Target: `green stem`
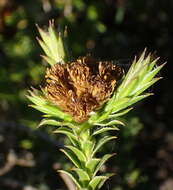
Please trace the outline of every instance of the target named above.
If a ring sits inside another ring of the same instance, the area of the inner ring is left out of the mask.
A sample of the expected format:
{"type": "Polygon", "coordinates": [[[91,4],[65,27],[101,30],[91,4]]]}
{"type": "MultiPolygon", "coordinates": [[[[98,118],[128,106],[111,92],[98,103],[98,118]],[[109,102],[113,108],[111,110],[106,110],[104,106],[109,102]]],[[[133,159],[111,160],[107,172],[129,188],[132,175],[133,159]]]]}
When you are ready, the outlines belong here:
{"type": "Polygon", "coordinates": [[[84,130],[79,134],[78,138],[79,140],[80,148],[81,152],[85,155],[86,159],[85,163],[83,164],[82,162],[81,165],[82,166],[80,169],[87,173],[88,177],[89,175],[90,180],[86,183],[84,188],[80,188],[79,190],[90,190],[89,186],[89,182],[92,180],[93,174],[89,169],[87,165],[87,163],[88,163],[93,159],[92,154],[94,148],[95,142],[96,141],[92,138],[91,137],[91,133],[90,128],[84,130]]]}
{"type": "Polygon", "coordinates": [[[96,175],[100,168],[108,159],[114,155],[115,154],[107,154],[105,155],[101,158],[97,158],[96,159],[95,154],[103,144],[115,138],[115,137],[110,136],[108,135],[101,139],[96,142],[95,138],[93,137],[94,133],[92,133],[92,131],[90,127],[86,127],[84,130],[80,130],[80,134],[79,132],[79,128],[76,127],[76,129],[70,130],[66,128],[62,128],[56,131],[65,134],[70,139],[72,144],[70,146],[66,146],[67,150],[62,150],[66,155],[73,163],[75,166],[75,168],[69,172],[61,170],[60,172],[63,172],[70,176],[76,185],[78,189],[79,190],[96,190],[100,189],[103,184],[112,174],[100,175],[96,175]]]}

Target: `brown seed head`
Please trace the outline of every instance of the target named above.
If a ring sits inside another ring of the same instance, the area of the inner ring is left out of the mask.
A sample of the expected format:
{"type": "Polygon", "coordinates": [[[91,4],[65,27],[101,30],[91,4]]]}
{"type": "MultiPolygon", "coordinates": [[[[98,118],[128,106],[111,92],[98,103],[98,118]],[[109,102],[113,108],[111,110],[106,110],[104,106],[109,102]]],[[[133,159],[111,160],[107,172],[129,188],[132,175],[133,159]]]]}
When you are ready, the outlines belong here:
{"type": "Polygon", "coordinates": [[[88,56],[86,57],[81,57],[74,62],[66,64],[54,64],[51,68],[47,70],[45,78],[46,78],[46,85],[45,89],[47,98],[60,108],[62,110],[67,113],[71,115],[75,121],[80,123],[86,121],[88,118],[89,113],[97,109],[105,103],[110,97],[113,92],[116,85],[117,80],[119,80],[122,76],[122,69],[108,61],[98,61],[88,56]]]}

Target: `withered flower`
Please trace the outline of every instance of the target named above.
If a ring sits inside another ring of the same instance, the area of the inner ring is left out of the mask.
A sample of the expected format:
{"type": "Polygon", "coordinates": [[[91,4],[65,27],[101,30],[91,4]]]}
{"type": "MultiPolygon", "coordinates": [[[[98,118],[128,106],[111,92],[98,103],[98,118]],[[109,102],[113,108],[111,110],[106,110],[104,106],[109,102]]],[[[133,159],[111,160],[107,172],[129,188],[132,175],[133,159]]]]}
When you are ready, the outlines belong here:
{"type": "Polygon", "coordinates": [[[115,88],[117,82],[122,76],[122,69],[118,66],[109,61],[99,61],[89,56],[84,57],[80,57],[75,61],[70,63],[62,64],[58,63],[53,65],[50,69],[47,69],[46,76],[46,83],[45,90],[47,98],[56,105],[63,111],[70,114],[76,122],[82,123],[88,119],[89,113],[99,108],[109,99],[115,88]]]}

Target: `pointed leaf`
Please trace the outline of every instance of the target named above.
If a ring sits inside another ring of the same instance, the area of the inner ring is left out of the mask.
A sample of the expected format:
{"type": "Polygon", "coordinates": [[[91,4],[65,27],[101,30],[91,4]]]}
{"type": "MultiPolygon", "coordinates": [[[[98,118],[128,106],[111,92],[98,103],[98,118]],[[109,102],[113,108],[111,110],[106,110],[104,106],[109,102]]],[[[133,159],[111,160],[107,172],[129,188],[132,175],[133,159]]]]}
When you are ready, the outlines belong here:
{"type": "Polygon", "coordinates": [[[41,55],[41,56],[45,61],[51,65],[53,65],[57,63],[55,60],[48,56],[41,55]]]}
{"type": "Polygon", "coordinates": [[[133,104],[134,104],[139,101],[153,94],[150,93],[149,93],[135,97],[131,98],[128,102],[125,103],[127,104],[121,105],[122,106],[117,108],[119,109],[116,108],[111,111],[114,113],[115,113],[124,109],[125,109],[133,104]]]}
{"type": "Polygon", "coordinates": [[[106,178],[101,181],[101,183],[99,183],[98,188],[99,189],[103,186],[106,180],[107,180],[115,174],[109,173],[111,174],[106,174],[106,178]]]}
{"type": "Polygon", "coordinates": [[[97,130],[93,132],[92,136],[94,136],[102,133],[108,131],[118,130],[120,129],[115,126],[112,127],[105,127],[98,129],[97,130]]]}
{"type": "Polygon", "coordinates": [[[148,70],[151,71],[157,63],[160,58],[160,57],[155,58],[157,59],[152,60],[152,61],[149,65],[149,66],[148,70]]]}
{"type": "Polygon", "coordinates": [[[96,176],[90,181],[89,186],[92,190],[97,190],[99,185],[100,184],[104,181],[105,182],[107,178],[108,180],[108,177],[106,176],[96,176]]]}
{"type": "Polygon", "coordinates": [[[114,118],[119,117],[126,114],[134,108],[128,108],[118,113],[111,113],[111,116],[110,114],[108,118],[114,118]]]}
{"type": "Polygon", "coordinates": [[[51,119],[44,119],[39,123],[38,127],[40,127],[44,125],[49,125],[58,126],[62,126],[62,122],[51,119]]]}
{"type": "Polygon", "coordinates": [[[51,57],[54,61],[54,62],[47,60],[49,64],[59,63],[60,62],[62,63],[70,61],[69,58],[68,54],[68,50],[65,43],[65,36],[60,31],[59,33],[55,31],[54,27],[54,23],[51,21],[49,24],[48,31],[45,31],[38,27],[39,32],[42,40],[38,40],[45,53],[48,57],[51,57]]]}
{"type": "Polygon", "coordinates": [[[69,121],[71,122],[72,120],[71,116],[67,114],[62,111],[56,106],[49,102],[43,97],[39,95],[36,94],[42,93],[36,90],[33,91],[29,91],[30,95],[31,96],[27,96],[29,100],[35,104],[36,105],[32,105],[30,106],[48,115],[51,115],[55,117],[60,118],[64,120],[69,121]]]}
{"type": "Polygon", "coordinates": [[[147,82],[152,80],[157,73],[165,66],[165,63],[157,67],[153,70],[152,71],[147,73],[144,78],[142,82],[142,84],[147,83],[147,82]]]}
{"type": "Polygon", "coordinates": [[[89,171],[92,176],[94,172],[101,159],[95,158],[90,159],[88,162],[87,160],[86,167],[88,171],[89,171]]]}
{"type": "Polygon", "coordinates": [[[125,97],[131,95],[131,94],[136,87],[138,86],[139,82],[139,77],[135,76],[132,78],[130,79],[132,80],[129,80],[128,86],[124,87],[119,93],[119,97],[122,97],[120,98],[125,97]]]}
{"type": "Polygon", "coordinates": [[[69,146],[71,145],[65,147],[69,149],[76,155],[76,156],[80,161],[81,163],[85,163],[86,159],[86,158],[82,151],[81,151],[77,148],[73,146],[69,146]]]}
{"type": "Polygon", "coordinates": [[[50,45],[50,40],[48,32],[46,32],[37,25],[37,28],[41,37],[46,44],[49,45],[50,45]]]}
{"type": "Polygon", "coordinates": [[[95,123],[95,125],[102,126],[111,126],[116,124],[123,125],[124,127],[124,123],[119,120],[115,120],[109,121],[111,120],[105,120],[101,123],[95,123]]]}
{"type": "Polygon", "coordinates": [[[106,161],[110,158],[115,155],[115,153],[113,154],[108,154],[104,155],[102,159],[100,161],[95,170],[93,174],[94,177],[100,169],[106,161]]]}
{"type": "Polygon", "coordinates": [[[66,121],[70,121],[68,122],[72,121],[72,119],[70,115],[68,115],[65,113],[61,111],[56,107],[51,105],[46,105],[47,104],[43,105],[32,105],[30,106],[38,110],[39,110],[39,111],[52,116],[55,117],[59,118],[66,121]]]}
{"type": "Polygon", "coordinates": [[[83,142],[82,141],[81,147],[84,151],[87,158],[89,158],[91,154],[91,152],[92,152],[95,145],[95,140],[93,139],[92,141],[88,140],[87,140],[83,142]]]}
{"type": "Polygon", "coordinates": [[[63,170],[58,170],[58,172],[66,174],[68,176],[69,176],[79,189],[82,188],[81,184],[80,183],[76,177],[74,177],[76,176],[71,173],[63,170]]]}
{"type": "MultiPolygon", "coordinates": [[[[73,129],[78,127],[72,123],[62,121],[58,121],[54,119],[43,119],[40,123],[38,127],[45,125],[61,126],[66,126],[73,129]]],[[[44,115],[44,117],[52,117],[49,115],[44,115]]],[[[58,131],[55,130],[54,132],[56,133],[58,131]]]]}
{"type": "Polygon", "coordinates": [[[159,78],[155,78],[149,82],[142,86],[138,89],[136,89],[135,93],[134,91],[135,96],[137,96],[143,92],[147,89],[152,85],[157,82],[157,81],[161,79],[161,77],[159,78]]]}
{"type": "Polygon", "coordinates": [[[53,54],[54,58],[57,62],[61,62],[59,61],[63,60],[64,56],[65,56],[64,53],[65,53],[64,50],[60,35],[56,34],[53,28],[54,27],[50,25],[48,29],[49,37],[51,42],[51,46],[50,46],[52,54],[53,54]],[[63,50],[60,52],[58,51],[63,50]]]}
{"type": "Polygon", "coordinates": [[[128,97],[124,97],[126,98],[121,98],[117,100],[116,100],[110,104],[108,103],[105,108],[105,111],[108,111],[113,109],[116,110],[117,109],[118,111],[119,107],[120,109],[122,105],[126,104],[129,100],[131,98],[128,97]]]}
{"type": "Polygon", "coordinates": [[[149,66],[151,62],[151,55],[149,54],[145,59],[143,62],[143,66],[139,72],[138,75],[140,80],[140,82],[143,78],[147,73],[147,72],[151,71],[149,69],[150,67],[149,66]]]}
{"type": "Polygon", "coordinates": [[[81,184],[86,185],[86,182],[87,184],[89,180],[90,182],[90,178],[86,171],[82,170],[84,169],[74,168],[76,169],[72,169],[78,174],[79,178],[79,182],[80,180],[81,184]]]}
{"type": "Polygon", "coordinates": [[[81,165],[78,159],[74,153],[70,151],[62,149],[60,149],[72,162],[77,168],[81,168],[81,165]]]}
{"type": "Polygon", "coordinates": [[[94,155],[104,144],[113,139],[116,139],[118,137],[114,136],[105,136],[104,138],[100,139],[95,148],[94,149],[93,153],[92,154],[92,158],[94,155]]]}
{"type": "Polygon", "coordinates": [[[90,115],[90,117],[88,121],[89,124],[93,125],[93,124],[97,119],[98,121],[99,116],[100,116],[99,112],[101,111],[99,110],[96,112],[92,113],[92,115],[90,115]]]}
{"type": "Polygon", "coordinates": [[[52,54],[49,48],[46,43],[38,38],[37,39],[37,40],[39,43],[41,47],[47,56],[48,55],[50,57],[52,57],[52,54]]]}
{"type": "Polygon", "coordinates": [[[44,108],[48,110],[48,113],[56,117],[59,117],[67,121],[72,121],[72,120],[71,116],[67,114],[62,111],[59,111],[61,110],[56,107],[58,106],[50,105],[44,105],[44,108]]]}
{"type": "Polygon", "coordinates": [[[30,96],[28,95],[25,96],[33,103],[37,105],[43,105],[47,103],[47,101],[42,97],[38,95],[35,95],[34,92],[30,91],[29,90],[30,96]]]}
{"type": "Polygon", "coordinates": [[[60,128],[54,131],[54,133],[58,133],[62,134],[67,135],[67,136],[74,145],[79,146],[78,140],[77,136],[74,135],[72,130],[64,127],[60,127],[60,128]]]}
{"type": "Polygon", "coordinates": [[[154,94],[151,93],[148,93],[143,95],[137,96],[131,99],[127,105],[126,104],[127,107],[132,105],[133,104],[134,104],[139,101],[140,101],[145,98],[154,94]]]}
{"type": "Polygon", "coordinates": [[[96,122],[98,122],[98,123],[106,119],[108,118],[106,117],[108,117],[110,113],[108,112],[103,112],[103,114],[101,114],[101,115],[96,122]]]}
{"type": "Polygon", "coordinates": [[[74,134],[70,132],[70,133],[67,131],[62,130],[60,129],[61,130],[56,130],[56,133],[60,133],[66,135],[69,139],[72,144],[73,145],[79,148],[80,148],[80,145],[78,139],[74,134]]]}

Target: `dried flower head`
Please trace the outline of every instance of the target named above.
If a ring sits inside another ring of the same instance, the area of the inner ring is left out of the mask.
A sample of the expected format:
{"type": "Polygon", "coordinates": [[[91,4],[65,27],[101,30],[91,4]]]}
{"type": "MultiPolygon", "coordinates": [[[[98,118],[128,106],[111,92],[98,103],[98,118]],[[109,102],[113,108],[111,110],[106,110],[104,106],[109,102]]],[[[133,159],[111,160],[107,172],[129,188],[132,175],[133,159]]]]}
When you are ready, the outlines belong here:
{"type": "Polygon", "coordinates": [[[62,64],[58,63],[54,65],[49,69],[47,70],[45,78],[46,78],[46,85],[45,90],[47,98],[65,112],[70,114],[76,122],[82,123],[88,119],[89,113],[101,107],[110,97],[113,92],[117,82],[122,76],[122,69],[116,65],[113,65],[113,63],[108,61],[98,61],[93,58],[89,56],[81,57],[75,61],[67,64],[62,64]]]}

